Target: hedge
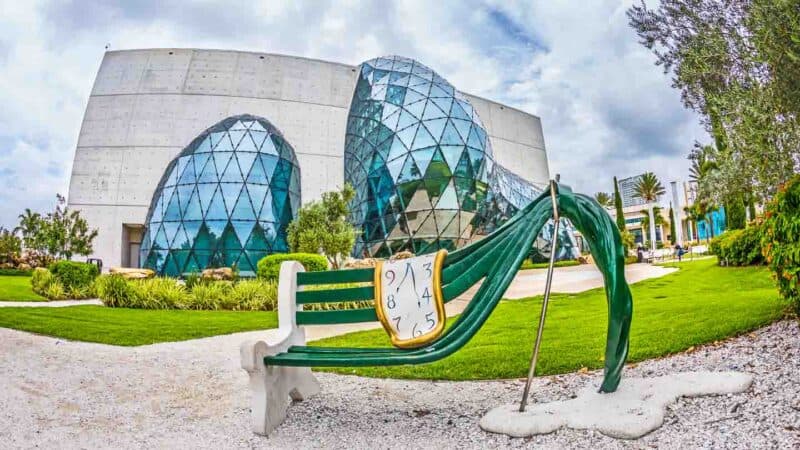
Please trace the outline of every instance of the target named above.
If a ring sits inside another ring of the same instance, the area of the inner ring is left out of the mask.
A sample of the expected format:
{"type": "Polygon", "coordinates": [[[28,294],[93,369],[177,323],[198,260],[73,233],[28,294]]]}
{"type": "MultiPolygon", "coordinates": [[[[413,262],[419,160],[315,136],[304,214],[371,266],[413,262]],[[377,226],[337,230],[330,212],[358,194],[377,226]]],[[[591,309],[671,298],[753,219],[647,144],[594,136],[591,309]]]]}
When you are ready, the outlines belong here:
{"type": "Polygon", "coordinates": [[[308,272],[327,270],[328,266],[327,259],[322,255],[307,253],[283,253],[277,254],[269,255],[261,259],[257,264],[257,274],[258,278],[262,278],[268,280],[277,280],[278,278],[281,264],[285,261],[298,261],[308,272]]]}
{"type": "Polygon", "coordinates": [[[762,233],[761,226],[755,224],[745,229],[729,230],[718,236],[713,239],[709,246],[710,251],[717,256],[720,265],[744,266],[749,265],[763,264],[764,260],[762,253],[761,243],[762,233]]]}
{"type": "Polygon", "coordinates": [[[70,261],[57,261],[49,266],[49,270],[53,275],[62,285],[67,290],[85,288],[90,287],[95,278],[100,274],[97,266],[93,264],[70,261]]]}
{"type": "Polygon", "coordinates": [[[800,315],[800,174],[779,188],[777,194],[767,206],[764,215],[762,243],[763,254],[770,269],[773,273],[781,295],[792,303],[796,312],[800,315]]]}

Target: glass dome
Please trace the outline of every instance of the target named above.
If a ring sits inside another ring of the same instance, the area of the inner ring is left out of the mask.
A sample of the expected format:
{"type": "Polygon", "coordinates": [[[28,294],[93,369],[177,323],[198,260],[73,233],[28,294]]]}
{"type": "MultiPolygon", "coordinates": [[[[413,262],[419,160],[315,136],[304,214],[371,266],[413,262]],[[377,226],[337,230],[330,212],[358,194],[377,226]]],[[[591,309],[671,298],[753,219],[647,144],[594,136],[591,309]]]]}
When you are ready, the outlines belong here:
{"type": "Polygon", "coordinates": [[[154,269],[159,275],[178,276],[212,267],[236,267],[245,275],[254,273],[258,260],[269,254],[287,251],[286,230],[301,205],[300,188],[300,170],[293,148],[267,119],[250,115],[240,115],[227,118],[201,133],[169,164],[154,194],[145,222],[146,230],[141,247],[140,260],[143,267],[154,269]]]}
{"type": "Polygon", "coordinates": [[[484,203],[493,162],[491,146],[484,127],[469,101],[446,80],[419,62],[398,55],[373,59],[361,64],[355,90],[349,111],[345,142],[345,180],[354,186],[356,196],[351,205],[350,220],[359,231],[353,256],[385,256],[403,250],[424,254],[441,248],[452,249],[465,244],[471,239],[480,219],[478,212],[484,203]]]}

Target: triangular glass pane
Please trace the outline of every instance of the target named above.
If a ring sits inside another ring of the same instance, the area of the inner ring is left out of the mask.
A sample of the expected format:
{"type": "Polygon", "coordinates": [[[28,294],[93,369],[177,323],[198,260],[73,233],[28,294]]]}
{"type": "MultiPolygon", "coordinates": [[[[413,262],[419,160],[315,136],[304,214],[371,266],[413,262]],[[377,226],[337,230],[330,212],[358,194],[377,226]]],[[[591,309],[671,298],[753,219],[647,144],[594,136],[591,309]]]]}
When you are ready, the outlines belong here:
{"type": "Polygon", "coordinates": [[[399,177],[397,177],[396,182],[398,183],[402,183],[419,179],[422,173],[417,166],[413,158],[409,155],[405,161],[399,177]]]}
{"type": "Polygon", "coordinates": [[[231,219],[242,220],[256,220],[257,216],[253,209],[247,190],[243,189],[235,206],[231,214],[231,219]]]}
{"type": "Polygon", "coordinates": [[[180,222],[164,222],[162,225],[164,229],[167,241],[171,247],[172,244],[180,227],[180,222]]]}
{"type": "Polygon", "coordinates": [[[266,130],[261,124],[258,120],[255,120],[249,128],[252,132],[253,130],[265,132],[266,130]]]}
{"type": "Polygon", "coordinates": [[[472,120],[473,116],[473,109],[471,105],[467,101],[463,100],[457,100],[457,104],[461,107],[467,116],[468,120],[472,120]]]}
{"type": "Polygon", "coordinates": [[[193,245],[202,224],[202,221],[196,220],[189,220],[191,221],[184,220],[183,224],[184,230],[187,236],[189,243],[189,247],[195,246],[193,245]]]}
{"type": "Polygon", "coordinates": [[[403,109],[400,114],[400,117],[397,123],[395,130],[400,130],[404,129],[413,124],[419,122],[419,119],[407,111],[403,109]]]}
{"type": "Polygon", "coordinates": [[[399,137],[402,142],[407,148],[411,148],[413,141],[415,135],[417,131],[418,126],[419,125],[415,124],[411,126],[402,130],[397,133],[397,137],[399,137]]]}
{"type": "Polygon", "coordinates": [[[246,178],[249,173],[254,161],[258,155],[257,153],[253,153],[247,152],[249,153],[237,153],[236,156],[238,160],[242,173],[246,178]]]}
{"type": "MultiPolygon", "coordinates": [[[[257,222],[253,221],[248,221],[232,220],[231,224],[238,238],[238,242],[242,243],[246,242],[250,235],[250,234],[257,222]]],[[[241,248],[241,246],[238,247],[241,248]]]]}
{"type": "Polygon", "coordinates": [[[243,189],[244,184],[240,183],[221,183],[220,187],[222,191],[224,201],[228,212],[232,212],[240,193],[243,189]]]}
{"type": "Polygon", "coordinates": [[[273,202],[272,191],[268,189],[265,199],[259,212],[259,221],[268,221],[272,222],[276,221],[273,209],[273,202]]]}
{"type": "MultiPolygon", "coordinates": [[[[411,104],[409,104],[404,107],[407,112],[411,114],[420,120],[423,116],[424,109],[425,109],[426,102],[423,97],[421,100],[411,104]]],[[[407,97],[414,92],[409,90],[407,97]]]]}
{"type": "MultiPolygon", "coordinates": [[[[183,220],[201,220],[203,217],[203,211],[200,207],[200,201],[196,190],[192,189],[191,194],[184,210],[183,211],[183,220]]],[[[207,185],[212,187],[215,185],[207,185]]]]}
{"type": "Polygon", "coordinates": [[[201,173],[207,161],[211,156],[211,154],[207,153],[201,154],[195,154],[192,159],[194,164],[196,173],[201,173]]]}
{"type": "Polygon", "coordinates": [[[259,131],[255,131],[251,129],[249,133],[254,143],[255,149],[254,151],[259,152],[264,142],[268,135],[268,132],[259,131]]]}
{"type": "Polygon", "coordinates": [[[425,174],[432,159],[435,151],[436,147],[432,146],[417,150],[412,153],[417,166],[421,174],[425,174]]]}
{"type": "Polygon", "coordinates": [[[226,183],[224,182],[241,183],[245,179],[242,174],[237,161],[236,158],[232,158],[229,163],[227,167],[223,173],[220,178],[220,182],[226,183]]]}
{"type": "Polygon", "coordinates": [[[408,153],[408,150],[399,138],[396,135],[393,139],[389,153],[387,157],[387,161],[391,161],[403,156],[408,153]]]}
{"type": "Polygon", "coordinates": [[[463,145],[464,143],[461,138],[452,122],[448,120],[441,138],[440,141],[440,145],[463,145]]]}
{"type": "Polygon", "coordinates": [[[236,148],[237,153],[250,152],[257,152],[257,147],[251,136],[248,132],[242,139],[239,144],[240,145],[236,148]]]}
{"type": "Polygon", "coordinates": [[[164,212],[164,221],[177,221],[181,219],[180,208],[178,197],[177,193],[173,189],[173,194],[164,212]]]}
{"type": "Polygon", "coordinates": [[[207,221],[212,220],[224,220],[228,218],[227,212],[225,206],[221,190],[217,190],[213,196],[210,204],[205,213],[205,218],[207,221]]]}
{"type": "Polygon", "coordinates": [[[167,238],[162,224],[159,228],[153,243],[153,249],[164,250],[169,248],[169,241],[167,238]]]}
{"type": "Polygon", "coordinates": [[[184,273],[198,273],[201,269],[197,261],[192,253],[189,253],[188,256],[187,261],[184,267],[184,273]]]}
{"type": "Polygon", "coordinates": [[[213,158],[208,158],[206,165],[203,167],[199,177],[196,183],[217,183],[218,179],[216,170],[213,158]]]}
{"type": "Polygon", "coordinates": [[[186,265],[190,252],[187,250],[176,250],[172,252],[174,264],[175,264],[178,276],[184,273],[186,265]]]}
{"type": "Polygon", "coordinates": [[[218,175],[221,175],[225,169],[228,165],[234,154],[233,152],[214,152],[214,160],[218,175]]]}
{"type": "Polygon", "coordinates": [[[269,187],[265,185],[248,184],[248,182],[247,187],[248,193],[250,197],[251,202],[255,211],[255,215],[257,216],[264,202],[269,187]]]}
{"type": "Polygon", "coordinates": [[[227,221],[212,220],[210,221],[206,220],[205,224],[208,230],[209,235],[212,241],[216,242],[216,246],[218,247],[222,244],[218,241],[222,239],[223,233],[228,223],[227,221]]]}
{"type": "Polygon", "coordinates": [[[193,164],[186,164],[183,172],[179,180],[178,184],[193,184],[196,182],[194,166],[193,164]]]}
{"type": "Polygon", "coordinates": [[[484,148],[484,144],[481,138],[482,133],[479,132],[477,127],[472,127],[470,131],[469,137],[467,141],[467,145],[477,148],[482,149],[484,148]]]}
{"type": "Polygon", "coordinates": [[[449,114],[450,112],[453,101],[453,98],[450,96],[442,98],[431,98],[430,100],[434,102],[445,114],[449,114]]]}
{"type": "Polygon", "coordinates": [[[211,203],[212,197],[218,186],[217,184],[197,184],[198,194],[198,198],[199,198],[202,211],[202,214],[205,215],[211,203]]]}
{"type": "Polygon", "coordinates": [[[265,176],[267,179],[271,179],[274,173],[279,160],[279,158],[271,155],[262,154],[258,156],[263,166],[265,176]]]}
{"type": "Polygon", "coordinates": [[[422,117],[423,120],[433,119],[447,117],[447,114],[439,109],[439,108],[433,101],[429,99],[426,105],[425,111],[422,117]]]}
{"type": "Polygon", "coordinates": [[[267,240],[265,236],[265,232],[260,224],[256,223],[252,228],[252,231],[245,245],[245,249],[256,250],[262,250],[266,251],[269,247],[267,240]]]}
{"type": "Polygon", "coordinates": [[[432,97],[447,97],[451,98],[453,97],[439,87],[435,82],[434,84],[432,84],[429,96],[432,97]]]}
{"type": "Polygon", "coordinates": [[[206,138],[202,140],[198,146],[195,149],[193,153],[196,155],[199,154],[207,153],[212,151],[211,139],[207,136],[206,138]]]}
{"type": "Polygon", "coordinates": [[[454,118],[461,119],[471,122],[471,118],[463,109],[460,105],[460,101],[455,101],[457,102],[453,102],[452,107],[450,112],[450,116],[454,118]]]}
{"type": "Polygon", "coordinates": [[[472,125],[470,121],[458,119],[451,119],[452,122],[457,130],[458,133],[462,140],[466,140],[468,138],[471,125],[472,125]]]}
{"type": "Polygon", "coordinates": [[[459,209],[459,205],[458,200],[456,193],[455,187],[451,181],[446,188],[439,199],[436,205],[436,209],[459,209]]]}
{"type": "Polygon", "coordinates": [[[263,143],[260,150],[261,153],[264,154],[279,156],[279,153],[272,138],[268,137],[263,143]]]}
{"type": "Polygon", "coordinates": [[[424,125],[430,133],[434,140],[434,141],[438,142],[442,135],[442,133],[447,122],[447,118],[441,118],[437,119],[429,120],[423,122],[424,125]]]}
{"type": "Polygon", "coordinates": [[[234,146],[234,149],[237,150],[240,143],[246,134],[246,130],[243,128],[236,130],[230,130],[229,132],[231,140],[234,146]]]}
{"type": "Polygon", "coordinates": [[[461,145],[456,146],[448,145],[441,145],[440,149],[447,164],[451,172],[455,171],[459,160],[465,147],[461,145]]]}
{"type": "MultiPolygon", "coordinates": [[[[219,141],[214,140],[215,143],[214,152],[231,152],[235,149],[228,133],[219,133],[219,141]]],[[[213,135],[218,133],[212,133],[213,135]]]]}

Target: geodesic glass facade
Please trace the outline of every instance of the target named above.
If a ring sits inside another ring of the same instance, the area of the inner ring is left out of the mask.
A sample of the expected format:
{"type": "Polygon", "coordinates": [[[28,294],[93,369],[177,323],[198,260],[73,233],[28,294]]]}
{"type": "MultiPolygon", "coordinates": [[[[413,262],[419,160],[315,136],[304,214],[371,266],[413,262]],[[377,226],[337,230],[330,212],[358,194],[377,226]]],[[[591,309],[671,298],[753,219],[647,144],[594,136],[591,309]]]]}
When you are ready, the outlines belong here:
{"type": "Polygon", "coordinates": [[[300,207],[300,170],[293,148],[267,119],[249,115],[239,115],[224,120],[201,133],[169,164],[154,194],[146,220],[146,231],[141,245],[140,260],[143,267],[150,268],[162,275],[177,276],[211,267],[229,267],[236,265],[243,274],[254,272],[258,260],[271,253],[288,251],[286,229],[300,207]]]}
{"type": "Polygon", "coordinates": [[[416,61],[398,55],[370,60],[361,65],[348,117],[345,146],[345,180],[355,188],[356,196],[351,205],[350,221],[359,229],[354,256],[385,256],[403,250],[424,254],[441,248],[452,249],[468,243],[481,220],[479,210],[485,203],[488,187],[488,176],[493,169],[492,149],[484,127],[468,100],[435,72],[416,61]]]}

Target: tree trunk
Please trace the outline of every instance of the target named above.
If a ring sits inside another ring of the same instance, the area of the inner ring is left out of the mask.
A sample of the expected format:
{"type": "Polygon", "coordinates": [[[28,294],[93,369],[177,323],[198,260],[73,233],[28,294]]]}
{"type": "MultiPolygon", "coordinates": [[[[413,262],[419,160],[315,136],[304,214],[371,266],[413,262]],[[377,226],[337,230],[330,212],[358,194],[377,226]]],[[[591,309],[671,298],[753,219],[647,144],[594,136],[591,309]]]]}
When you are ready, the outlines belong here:
{"type": "Polygon", "coordinates": [[[649,214],[650,242],[651,240],[651,250],[656,250],[656,230],[655,225],[654,210],[653,205],[650,205],[648,212],[649,214]]]}

